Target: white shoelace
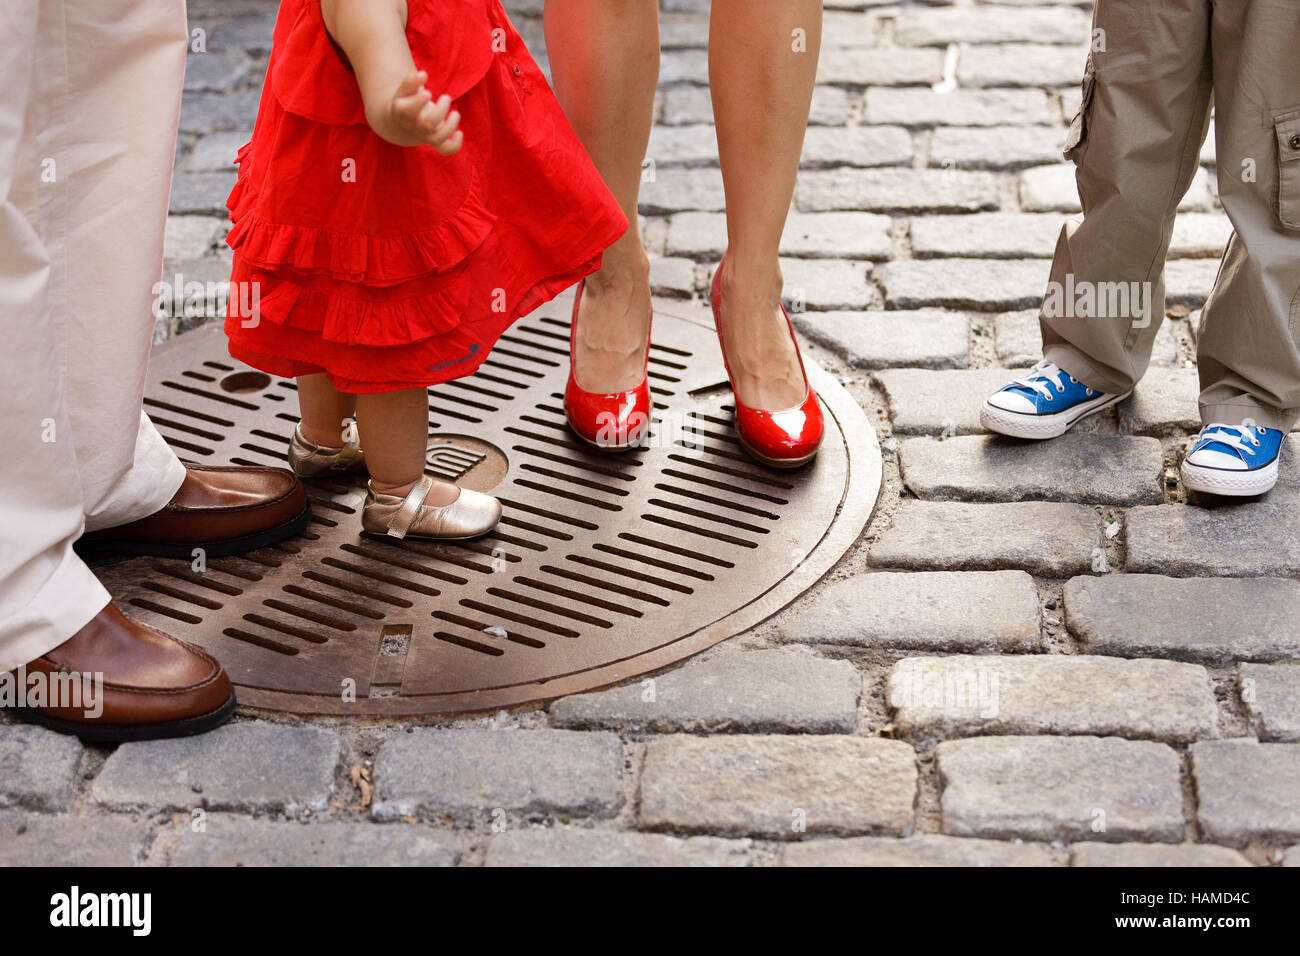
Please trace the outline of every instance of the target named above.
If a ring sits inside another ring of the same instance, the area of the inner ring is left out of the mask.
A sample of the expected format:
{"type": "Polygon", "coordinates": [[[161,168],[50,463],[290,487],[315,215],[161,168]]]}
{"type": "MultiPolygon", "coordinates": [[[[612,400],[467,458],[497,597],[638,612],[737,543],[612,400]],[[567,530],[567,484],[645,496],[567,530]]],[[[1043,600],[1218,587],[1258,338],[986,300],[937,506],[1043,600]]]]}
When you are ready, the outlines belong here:
{"type": "MultiPolygon", "coordinates": [[[[1049,401],[1054,400],[1051,390],[1054,386],[1057,393],[1063,393],[1065,389],[1061,377],[1065,375],[1064,371],[1050,362],[1041,362],[1031,370],[1030,374],[1024,378],[1015,380],[1010,387],[1021,387],[1030,388],[1049,401]]],[[[1079,384],[1072,376],[1067,376],[1072,383],[1079,384]]],[[[1093,389],[1089,388],[1086,392],[1090,397],[1093,393],[1093,389]]]]}
{"type": "Polygon", "coordinates": [[[1239,452],[1243,452],[1254,457],[1255,453],[1251,446],[1257,447],[1261,444],[1259,440],[1251,435],[1251,428],[1247,426],[1235,426],[1219,423],[1212,423],[1203,429],[1198,439],[1198,444],[1207,440],[1223,444],[1239,452]]]}

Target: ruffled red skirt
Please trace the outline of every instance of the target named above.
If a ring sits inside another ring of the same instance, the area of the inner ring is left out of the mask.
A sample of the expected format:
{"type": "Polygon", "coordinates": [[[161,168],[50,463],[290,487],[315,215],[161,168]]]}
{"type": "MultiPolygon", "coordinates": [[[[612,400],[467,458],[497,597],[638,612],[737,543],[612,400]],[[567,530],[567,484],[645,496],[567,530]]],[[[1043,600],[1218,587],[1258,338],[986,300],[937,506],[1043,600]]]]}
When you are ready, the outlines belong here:
{"type": "Polygon", "coordinates": [[[323,372],[344,392],[367,393],[426,386],[473,373],[510,324],[599,267],[601,253],[628,227],[625,217],[587,156],[542,75],[496,0],[408,0],[407,36],[417,67],[428,72],[430,93],[448,93],[461,114],[464,146],[447,158],[427,146],[399,147],[383,141],[369,129],[355,76],[324,28],[318,0],[282,0],[272,53],[252,140],[238,152],[239,177],[227,203],[233,223],[226,240],[235,252],[226,325],[231,356],[270,373],[289,377],[323,372]]]}

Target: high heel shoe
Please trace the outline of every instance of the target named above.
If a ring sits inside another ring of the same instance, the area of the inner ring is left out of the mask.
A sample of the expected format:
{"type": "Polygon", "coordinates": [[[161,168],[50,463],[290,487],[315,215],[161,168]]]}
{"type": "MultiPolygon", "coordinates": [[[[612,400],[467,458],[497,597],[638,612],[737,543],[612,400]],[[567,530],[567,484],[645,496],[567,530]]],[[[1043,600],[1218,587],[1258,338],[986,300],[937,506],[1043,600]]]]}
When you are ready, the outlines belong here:
{"type": "Polygon", "coordinates": [[[445,506],[426,506],[425,501],[434,481],[426,475],[421,478],[405,498],[375,492],[372,485],[368,484],[368,493],[362,508],[362,527],[366,533],[384,535],[400,539],[408,537],[443,540],[462,540],[478,537],[492,531],[500,520],[502,509],[500,502],[492,496],[462,488],[456,500],[445,506]]]}
{"type": "Polygon", "coordinates": [[[722,331],[720,311],[722,263],[720,263],[711,283],[710,298],[725,369],[735,397],[735,427],[740,442],[747,452],[762,463],[778,468],[794,468],[806,464],[815,456],[824,436],[824,416],[819,400],[809,384],[798,344],[787,312],[782,303],[781,308],[798,358],[805,388],[805,397],[801,403],[785,410],[775,411],[753,408],[744,404],[736,391],[728,360],[722,331]]]}
{"type": "Polygon", "coordinates": [[[364,467],[364,453],[359,446],[355,422],[347,418],[348,423],[343,433],[344,446],[335,448],[317,445],[304,437],[300,425],[296,426],[291,438],[287,456],[290,468],[299,478],[311,478],[332,475],[338,475],[360,470],[364,467]]]}
{"type": "MultiPolygon", "coordinates": [[[[570,369],[563,403],[566,420],[571,430],[585,443],[607,451],[623,451],[640,446],[648,432],[652,405],[647,373],[638,386],[626,391],[610,393],[595,393],[584,390],[576,382],[574,361],[578,315],[585,280],[578,284],[572,313],[570,341],[571,353],[570,369]]],[[[645,367],[648,374],[649,328],[647,334],[645,367]]]]}

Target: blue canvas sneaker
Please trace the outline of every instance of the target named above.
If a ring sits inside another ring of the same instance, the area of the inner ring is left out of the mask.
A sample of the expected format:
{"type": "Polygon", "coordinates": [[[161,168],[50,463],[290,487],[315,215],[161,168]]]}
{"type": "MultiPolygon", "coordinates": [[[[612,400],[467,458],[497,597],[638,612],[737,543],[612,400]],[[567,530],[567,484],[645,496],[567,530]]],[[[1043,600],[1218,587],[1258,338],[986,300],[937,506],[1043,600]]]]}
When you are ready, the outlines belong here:
{"type": "Polygon", "coordinates": [[[1225,496],[1251,496],[1263,494],[1273,488],[1277,480],[1280,454],[1284,434],[1281,430],[1245,425],[1237,426],[1215,423],[1202,429],[1194,446],[1181,464],[1181,475],[1184,486],[1194,491],[1225,496]]]}
{"type": "Polygon", "coordinates": [[[1058,437],[1079,421],[1123,400],[1131,391],[1119,394],[1101,392],[1080,382],[1052,363],[1044,361],[1035,366],[1024,378],[1018,379],[996,392],[981,407],[981,424],[985,429],[1013,437],[1027,439],[1044,439],[1058,437]]]}

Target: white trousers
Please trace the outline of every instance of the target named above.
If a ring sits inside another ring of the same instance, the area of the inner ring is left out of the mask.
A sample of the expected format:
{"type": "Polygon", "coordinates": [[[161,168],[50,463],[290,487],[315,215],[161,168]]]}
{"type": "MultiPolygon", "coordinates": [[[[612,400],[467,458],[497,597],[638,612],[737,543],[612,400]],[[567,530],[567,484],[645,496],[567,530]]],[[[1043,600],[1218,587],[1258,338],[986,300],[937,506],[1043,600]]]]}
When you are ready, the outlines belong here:
{"type": "Polygon", "coordinates": [[[161,260],[185,62],[187,29],[184,0],[0,0],[0,379],[7,399],[0,423],[0,673],[26,663],[64,642],[101,610],[110,596],[71,547],[83,531],[125,523],[162,509],[184,481],[184,468],[142,412],[141,404],[154,323],[152,306],[161,260]]]}

